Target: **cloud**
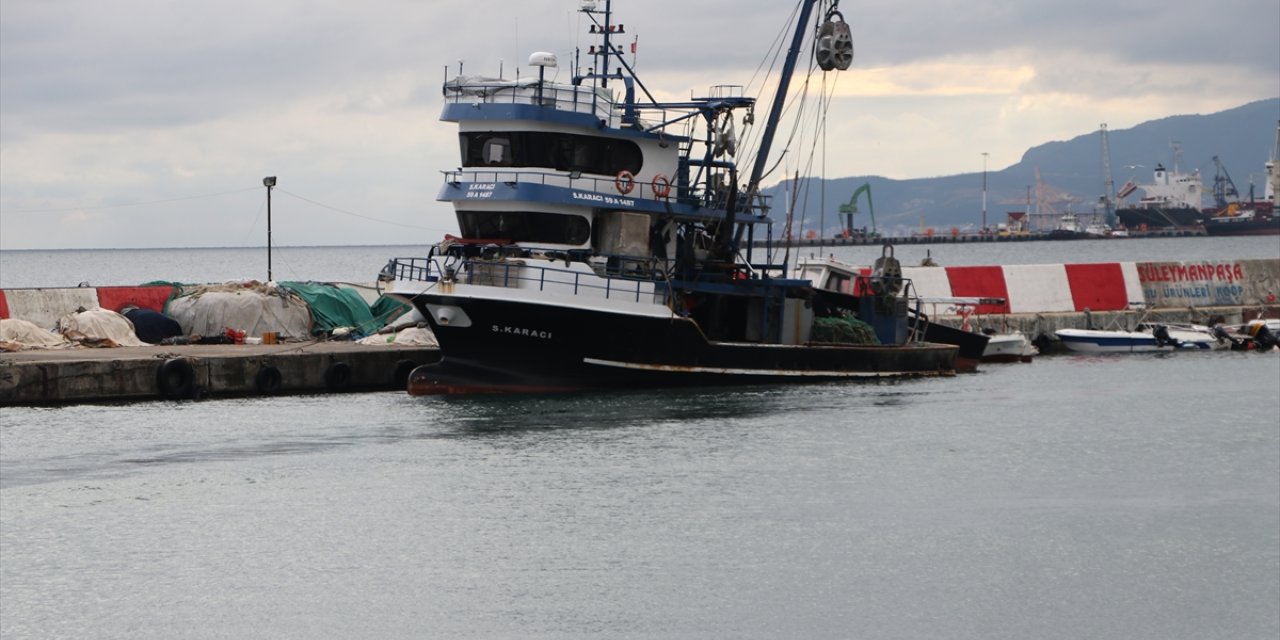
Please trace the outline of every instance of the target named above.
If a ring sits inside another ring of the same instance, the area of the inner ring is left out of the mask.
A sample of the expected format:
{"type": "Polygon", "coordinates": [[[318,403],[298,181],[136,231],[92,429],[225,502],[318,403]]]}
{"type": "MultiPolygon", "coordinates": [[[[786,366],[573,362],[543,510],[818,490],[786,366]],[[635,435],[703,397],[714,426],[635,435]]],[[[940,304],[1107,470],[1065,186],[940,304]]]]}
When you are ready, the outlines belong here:
{"type": "MultiPolygon", "coordinates": [[[[231,1],[197,4],[145,0],[5,0],[0,9],[0,248],[219,246],[263,243],[265,231],[263,175],[281,178],[273,206],[273,233],[278,244],[367,244],[433,241],[457,228],[449,206],[435,201],[443,170],[457,166],[457,137],[451,124],[438,122],[441,82],[462,64],[467,74],[532,74],[524,64],[532,50],[553,51],[562,61],[554,76],[564,82],[589,42],[578,0],[531,0],[477,12],[474,2],[387,0],[375,4],[231,1]]],[[[1178,113],[1208,113],[1280,94],[1280,46],[1274,36],[1280,8],[1273,0],[1240,0],[1175,7],[1153,0],[1116,4],[1085,0],[1067,4],[945,0],[920,6],[876,0],[842,8],[855,36],[855,67],[826,88],[835,91],[827,113],[825,155],[808,166],[830,177],[871,174],[907,178],[977,171],[985,150],[992,169],[1014,163],[1028,147],[1094,130],[1103,121],[1115,129],[1178,113]]],[[[781,28],[794,7],[769,0],[646,1],[614,0],[629,41],[638,37],[636,63],[646,87],[665,99],[684,100],[715,85],[740,84],[766,106],[771,96],[768,48],[787,39],[781,28]]],[[[782,163],[792,169],[811,153],[796,146],[782,163]]]]}

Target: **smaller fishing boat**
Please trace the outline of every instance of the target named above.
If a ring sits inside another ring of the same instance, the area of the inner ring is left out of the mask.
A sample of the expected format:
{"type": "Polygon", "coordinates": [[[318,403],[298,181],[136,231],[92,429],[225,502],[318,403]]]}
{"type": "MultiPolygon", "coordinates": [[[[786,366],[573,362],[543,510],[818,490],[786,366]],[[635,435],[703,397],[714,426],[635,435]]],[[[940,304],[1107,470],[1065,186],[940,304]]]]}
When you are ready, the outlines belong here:
{"type": "Polygon", "coordinates": [[[1069,351],[1090,354],[1159,352],[1194,349],[1199,351],[1224,348],[1208,326],[1188,324],[1140,323],[1132,330],[1061,329],[1054,332],[1069,351]]]}
{"type": "MultiPolygon", "coordinates": [[[[909,284],[904,294],[908,300],[906,311],[909,334],[930,343],[952,345],[958,347],[954,365],[956,372],[974,372],[983,357],[991,336],[932,321],[922,308],[923,304],[930,304],[935,308],[940,304],[1003,304],[1004,300],[997,298],[920,298],[909,284]]],[[[811,257],[798,259],[795,273],[797,278],[810,280],[817,288],[838,293],[858,296],[869,294],[869,276],[876,270],[872,266],[863,267],[831,257],[821,258],[811,257]]],[[[891,247],[886,244],[886,251],[891,251],[891,247]]]]}

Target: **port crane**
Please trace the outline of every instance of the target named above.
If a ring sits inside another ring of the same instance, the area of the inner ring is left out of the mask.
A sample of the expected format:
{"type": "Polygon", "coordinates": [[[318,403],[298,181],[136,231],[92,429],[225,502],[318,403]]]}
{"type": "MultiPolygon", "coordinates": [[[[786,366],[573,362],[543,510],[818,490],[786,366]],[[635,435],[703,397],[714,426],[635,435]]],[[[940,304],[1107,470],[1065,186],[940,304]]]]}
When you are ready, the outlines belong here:
{"type": "Polygon", "coordinates": [[[1105,224],[1110,228],[1116,227],[1115,203],[1117,199],[1112,174],[1107,123],[1100,124],[1101,150],[1103,166],[1104,192],[1102,199],[1105,217],[1105,224]]]}
{"type": "Polygon", "coordinates": [[[1215,154],[1212,158],[1216,171],[1213,186],[1213,194],[1216,207],[1220,209],[1227,207],[1230,202],[1238,199],[1239,194],[1225,167],[1220,160],[1215,154]]]}
{"type": "Polygon", "coordinates": [[[871,232],[868,236],[873,238],[879,236],[876,226],[874,215],[874,209],[869,182],[865,183],[854,191],[848,203],[839,206],[839,212],[846,215],[845,233],[848,238],[854,235],[853,218],[853,214],[858,213],[857,202],[859,196],[865,193],[868,210],[871,222],[871,232]]]}

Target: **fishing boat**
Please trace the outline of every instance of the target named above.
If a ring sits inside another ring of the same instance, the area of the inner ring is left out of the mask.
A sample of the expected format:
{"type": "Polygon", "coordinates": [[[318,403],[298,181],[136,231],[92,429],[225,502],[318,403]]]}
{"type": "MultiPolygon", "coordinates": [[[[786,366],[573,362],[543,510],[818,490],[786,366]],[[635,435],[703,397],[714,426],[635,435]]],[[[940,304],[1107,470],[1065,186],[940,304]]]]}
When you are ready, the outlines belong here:
{"type": "Polygon", "coordinates": [[[815,34],[816,65],[825,71],[848,68],[853,50],[848,26],[832,2],[816,14],[817,0],[800,1],[775,94],[745,183],[739,171],[736,127],[754,125],[756,101],[739,86],[721,85],[679,102],[659,102],[636,76],[625,52],[625,26],[613,17],[612,1],[583,0],[580,10],[594,43],[581,63],[575,54],[568,83],[547,79],[561,64],[553,53],[537,52],[528,59],[536,78],[505,79],[458,75],[445,81],[442,120],[457,124],[461,155],[459,168],[445,172],[438,199],[453,204],[461,234],[433,246],[425,257],[393,258],[378,276],[388,294],[421,310],[440,344],[442,361],[413,370],[407,386],[412,394],[545,391],[623,387],[752,383],[947,375],[955,371],[956,347],[919,341],[907,328],[906,282],[896,261],[886,259],[868,279],[867,295],[840,294],[793,277],[771,243],[756,252],[755,237],[773,238],[770,202],[760,186],[805,36],[815,34]]]}
{"type": "MultiPolygon", "coordinates": [[[[910,301],[907,308],[909,331],[927,342],[956,345],[955,369],[960,372],[973,372],[984,358],[991,337],[965,328],[958,328],[932,320],[930,316],[940,303],[944,305],[969,302],[973,304],[1003,304],[1004,299],[986,298],[922,298],[914,294],[910,287],[904,293],[910,301]],[[929,314],[923,309],[926,304],[931,305],[929,314]]],[[[826,290],[860,297],[867,295],[872,285],[870,278],[875,268],[871,266],[860,266],[828,256],[824,258],[809,257],[797,260],[796,276],[826,290]]],[[[892,254],[892,248],[886,245],[882,252],[881,258],[892,254]]]]}

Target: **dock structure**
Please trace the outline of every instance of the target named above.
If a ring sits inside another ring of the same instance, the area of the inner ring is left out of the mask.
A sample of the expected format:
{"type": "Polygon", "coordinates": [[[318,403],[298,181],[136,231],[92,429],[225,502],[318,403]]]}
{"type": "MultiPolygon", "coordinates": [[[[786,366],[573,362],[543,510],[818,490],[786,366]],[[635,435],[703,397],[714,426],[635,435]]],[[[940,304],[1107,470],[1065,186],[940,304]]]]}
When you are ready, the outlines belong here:
{"type": "MultiPolygon", "coordinates": [[[[1068,241],[1050,237],[1047,232],[1028,232],[1008,234],[970,232],[957,230],[951,232],[919,233],[893,236],[858,234],[848,236],[792,238],[789,242],[783,239],[755,240],[750,245],[755,248],[790,246],[804,248],[859,246],[942,244],[973,243],[1002,243],[1052,241],[1057,242],[1068,241]]],[[[1134,230],[1123,236],[1112,236],[1105,238],[1111,240],[1124,240],[1138,238],[1198,237],[1207,235],[1202,227],[1134,230]]]]}
{"type": "Polygon", "coordinates": [[[51,349],[0,353],[0,405],[47,405],[136,400],[183,400],[216,397],[325,393],[405,389],[410,371],[417,366],[440,360],[439,348],[414,345],[371,345],[334,341],[313,341],[268,345],[259,344],[165,345],[138,347],[51,349]]]}
{"type": "MultiPolygon", "coordinates": [[[[964,319],[947,299],[978,298],[984,300],[969,311],[980,327],[1025,333],[1045,354],[1059,351],[1055,330],[1132,328],[1137,322],[1240,324],[1258,318],[1280,318],[1280,258],[1168,262],[902,267],[902,277],[909,279],[930,321],[959,327],[964,319]]],[[[439,347],[390,343],[364,344],[352,341],[313,339],[270,344],[201,344],[103,348],[34,349],[0,353],[0,405],[51,405],[94,402],[386,390],[404,390],[412,368],[441,360],[439,347]]],[[[125,287],[0,290],[0,318],[22,318],[48,328],[63,314],[84,306],[118,310],[127,305],[163,310],[170,287],[125,287]]],[[[872,267],[859,268],[866,276],[872,267]]]]}

